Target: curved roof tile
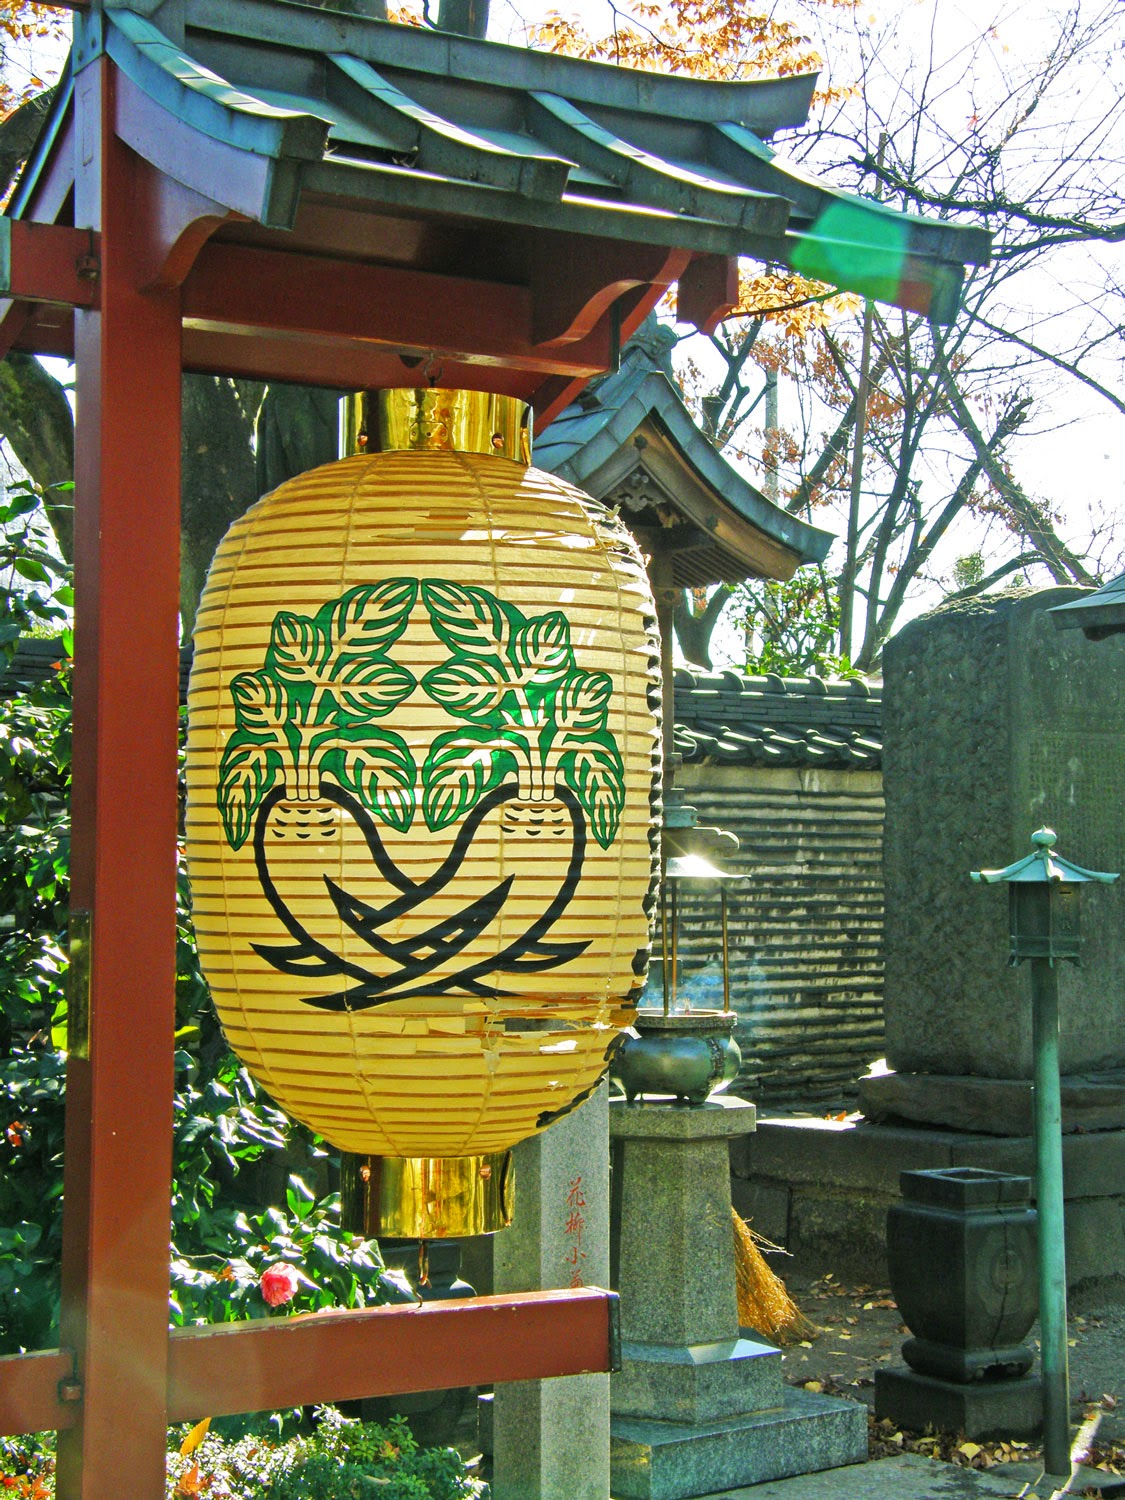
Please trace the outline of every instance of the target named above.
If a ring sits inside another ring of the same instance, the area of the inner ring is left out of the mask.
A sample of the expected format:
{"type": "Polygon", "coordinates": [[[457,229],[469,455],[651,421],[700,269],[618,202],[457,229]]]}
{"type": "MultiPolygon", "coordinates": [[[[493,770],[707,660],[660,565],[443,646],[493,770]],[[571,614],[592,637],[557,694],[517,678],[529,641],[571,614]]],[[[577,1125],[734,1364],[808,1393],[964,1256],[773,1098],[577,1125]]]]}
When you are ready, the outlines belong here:
{"type": "Polygon", "coordinates": [[[847,769],[881,769],[882,686],[859,679],[826,679],[818,677],[745,676],[729,670],[710,674],[683,667],[675,672],[674,691],[675,710],[674,749],[689,763],[709,762],[765,766],[817,765],[847,769]]]}

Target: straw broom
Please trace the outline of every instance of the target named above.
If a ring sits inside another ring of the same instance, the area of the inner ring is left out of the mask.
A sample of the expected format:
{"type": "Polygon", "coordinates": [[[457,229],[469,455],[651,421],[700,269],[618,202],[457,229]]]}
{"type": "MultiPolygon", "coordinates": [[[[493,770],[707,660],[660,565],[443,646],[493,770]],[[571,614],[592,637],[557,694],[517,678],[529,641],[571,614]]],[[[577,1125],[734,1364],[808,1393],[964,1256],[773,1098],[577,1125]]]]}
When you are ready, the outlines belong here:
{"type": "Polygon", "coordinates": [[[788,1294],[782,1281],[767,1264],[759,1248],[759,1243],[778,1248],[755,1234],[732,1207],[732,1222],[734,1235],[737,1302],[740,1325],[754,1329],[780,1345],[817,1337],[820,1331],[804,1316],[788,1294]]]}

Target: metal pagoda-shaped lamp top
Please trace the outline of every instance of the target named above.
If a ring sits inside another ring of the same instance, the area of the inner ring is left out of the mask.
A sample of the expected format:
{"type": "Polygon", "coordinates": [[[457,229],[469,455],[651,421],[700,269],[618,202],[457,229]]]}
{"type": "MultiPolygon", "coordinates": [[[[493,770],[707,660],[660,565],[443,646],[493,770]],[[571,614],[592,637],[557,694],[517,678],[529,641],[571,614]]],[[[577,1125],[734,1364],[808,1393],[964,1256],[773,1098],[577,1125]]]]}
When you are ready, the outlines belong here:
{"type": "Polygon", "coordinates": [[[1024,959],[1066,959],[1080,961],[1080,885],[1090,882],[1108,884],[1119,879],[1118,874],[1093,871],[1077,865],[1054,850],[1058,835],[1044,826],[1031,835],[1032,853],[1003,869],[971,871],[972,880],[991,884],[1006,883],[1009,887],[1010,913],[1010,965],[1015,965],[1024,959]]]}

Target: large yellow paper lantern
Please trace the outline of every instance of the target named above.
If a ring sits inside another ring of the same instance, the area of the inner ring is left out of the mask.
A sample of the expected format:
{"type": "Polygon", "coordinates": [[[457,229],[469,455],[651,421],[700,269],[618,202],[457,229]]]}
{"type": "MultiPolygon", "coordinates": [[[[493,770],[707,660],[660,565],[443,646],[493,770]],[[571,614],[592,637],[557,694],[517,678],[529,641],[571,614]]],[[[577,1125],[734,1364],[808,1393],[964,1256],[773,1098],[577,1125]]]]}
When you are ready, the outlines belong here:
{"type": "Polygon", "coordinates": [[[648,956],[654,842],[653,788],[659,747],[656,617],[643,563],[627,531],[597,502],[527,463],[524,408],[509,399],[440,391],[403,391],[382,395],[381,449],[324,466],[280,486],[232,525],[213,562],[198,614],[189,698],[187,850],[200,955],[229,1043],[282,1107],[347,1152],[406,1159],[422,1196],[455,1172],[494,1185],[507,1147],[547,1125],[593,1087],[639,996],[648,956]]]}

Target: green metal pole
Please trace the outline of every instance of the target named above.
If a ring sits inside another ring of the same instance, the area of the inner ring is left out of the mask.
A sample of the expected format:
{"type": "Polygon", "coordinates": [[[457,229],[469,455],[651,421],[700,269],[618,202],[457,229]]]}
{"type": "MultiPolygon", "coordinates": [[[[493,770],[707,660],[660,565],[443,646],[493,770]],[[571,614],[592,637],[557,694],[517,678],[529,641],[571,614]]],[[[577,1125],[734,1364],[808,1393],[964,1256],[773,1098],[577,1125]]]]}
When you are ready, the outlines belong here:
{"type": "Polygon", "coordinates": [[[1048,958],[1031,960],[1034,1066],[1034,1092],[1038,1225],[1039,1295],[1042,1376],[1044,1393],[1044,1468],[1049,1475],[1070,1475],[1069,1393],[1059,1048],[1058,974],[1048,958]]]}

